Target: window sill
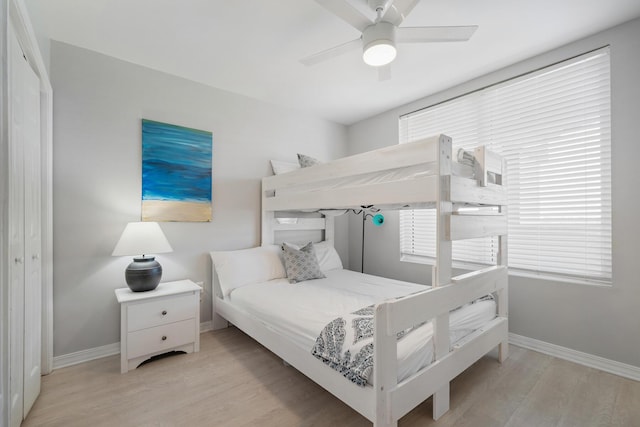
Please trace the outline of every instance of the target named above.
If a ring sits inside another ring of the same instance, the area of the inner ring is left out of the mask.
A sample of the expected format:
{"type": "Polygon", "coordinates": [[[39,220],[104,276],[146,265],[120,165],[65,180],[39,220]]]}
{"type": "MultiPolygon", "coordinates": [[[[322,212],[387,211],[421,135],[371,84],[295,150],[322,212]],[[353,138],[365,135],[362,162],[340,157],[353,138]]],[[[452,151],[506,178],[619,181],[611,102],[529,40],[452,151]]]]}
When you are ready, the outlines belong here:
{"type": "MultiPolygon", "coordinates": [[[[509,268],[509,275],[511,276],[527,278],[548,281],[574,284],[591,286],[603,288],[610,288],[613,286],[612,282],[599,281],[594,279],[580,278],[559,275],[551,273],[540,273],[513,268],[509,268]]],[[[414,263],[434,266],[436,261],[432,258],[413,255],[401,255],[400,260],[402,262],[414,263]]],[[[453,268],[471,271],[487,267],[487,265],[458,261],[452,261],[453,268]]]]}

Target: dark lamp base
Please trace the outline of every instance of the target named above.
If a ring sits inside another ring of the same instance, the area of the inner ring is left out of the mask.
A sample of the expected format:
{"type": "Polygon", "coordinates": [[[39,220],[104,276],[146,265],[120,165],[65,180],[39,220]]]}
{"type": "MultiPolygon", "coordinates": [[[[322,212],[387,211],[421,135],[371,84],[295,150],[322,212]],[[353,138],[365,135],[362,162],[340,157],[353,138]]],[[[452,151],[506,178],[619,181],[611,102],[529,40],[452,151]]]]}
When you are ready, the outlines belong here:
{"type": "Polygon", "coordinates": [[[133,292],[141,292],[153,290],[157,287],[160,282],[162,275],[162,267],[155,259],[155,257],[136,257],[132,263],[126,268],[125,275],[126,283],[133,292]]]}

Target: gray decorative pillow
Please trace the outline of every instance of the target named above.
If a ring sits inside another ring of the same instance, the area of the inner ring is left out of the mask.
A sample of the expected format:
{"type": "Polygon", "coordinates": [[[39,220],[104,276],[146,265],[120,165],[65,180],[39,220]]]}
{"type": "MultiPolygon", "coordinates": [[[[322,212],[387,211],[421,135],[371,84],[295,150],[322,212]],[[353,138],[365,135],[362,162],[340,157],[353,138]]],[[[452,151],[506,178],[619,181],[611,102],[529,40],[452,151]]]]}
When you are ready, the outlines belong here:
{"type": "Polygon", "coordinates": [[[285,262],[285,268],[289,282],[294,283],[307,280],[326,278],[320,268],[313,244],[310,242],[298,249],[286,243],[282,244],[283,257],[285,262]]]}
{"type": "Polygon", "coordinates": [[[310,156],[298,153],[297,155],[299,164],[301,168],[304,168],[316,165],[321,163],[320,161],[310,156]]]}

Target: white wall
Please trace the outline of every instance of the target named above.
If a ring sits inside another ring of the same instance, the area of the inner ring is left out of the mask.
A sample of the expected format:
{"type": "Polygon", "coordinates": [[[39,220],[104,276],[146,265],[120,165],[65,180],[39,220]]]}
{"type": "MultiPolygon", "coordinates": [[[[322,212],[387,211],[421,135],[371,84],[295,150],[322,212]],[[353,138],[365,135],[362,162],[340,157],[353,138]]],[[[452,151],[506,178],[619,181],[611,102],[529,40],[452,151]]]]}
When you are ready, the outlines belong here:
{"type": "Polygon", "coordinates": [[[46,17],[42,13],[35,3],[40,0],[17,0],[25,5],[28,11],[30,20],[32,24],[42,59],[48,73],[50,70],[50,40],[40,31],[45,27],[46,21],[46,17]]]}
{"type": "MultiPolygon", "coordinates": [[[[609,44],[611,48],[613,210],[613,286],[606,288],[510,276],[510,331],[517,334],[640,367],[640,318],[638,307],[640,300],[640,280],[636,265],[640,251],[640,222],[637,215],[640,210],[639,184],[640,134],[640,19],[630,22],[439,93],[350,126],[348,130],[350,154],[398,143],[398,116],[407,113],[609,44]]],[[[387,213],[385,227],[369,227],[366,234],[365,271],[406,280],[428,283],[430,279],[430,267],[400,262],[397,214],[387,213]]],[[[360,269],[360,223],[352,218],[350,222],[349,250],[352,269],[360,269]]]]}
{"type": "MultiPolygon", "coordinates": [[[[54,91],[54,355],[58,356],[113,343],[119,341],[119,308],[112,290],[126,286],[123,272],[130,261],[129,257],[110,257],[111,253],[126,223],[140,219],[141,191],[141,119],[146,118],[213,132],[213,221],[209,223],[160,223],[175,252],[156,257],[164,268],[163,280],[190,279],[207,283],[202,306],[202,322],[211,317],[209,251],[243,248],[260,245],[260,178],[271,173],[269,159],[296,161],[295,152],[303,152],[317,158],[327,160],[344,156],[346,149],[346,130],[344,126],[189,81],[59,42],[51,42],[51,78],[54,91]]],[[[339,219],[336,246],[344,261],[348,261],[346,235],[347,222],[339,219]]]]}

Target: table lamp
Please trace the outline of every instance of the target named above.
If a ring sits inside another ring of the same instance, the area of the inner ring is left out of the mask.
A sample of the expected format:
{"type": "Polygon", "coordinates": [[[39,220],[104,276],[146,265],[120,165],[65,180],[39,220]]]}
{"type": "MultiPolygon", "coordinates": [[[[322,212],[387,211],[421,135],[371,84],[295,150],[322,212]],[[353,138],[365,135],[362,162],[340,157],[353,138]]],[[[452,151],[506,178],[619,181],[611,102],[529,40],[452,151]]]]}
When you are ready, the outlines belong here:
{"type": "Polygon", "coordinates": [[[140,292],[153,290],[157,287],[161,279],[162,273],[162,266],[156,261],[154,257],[146,254],[152,254],[172,252],[172,248],[169,243],[157,222],[133,222],[127,224],[111,256],[136,255],[125,271],[125,275],[126,283],[133,292],[140,292]]]}

